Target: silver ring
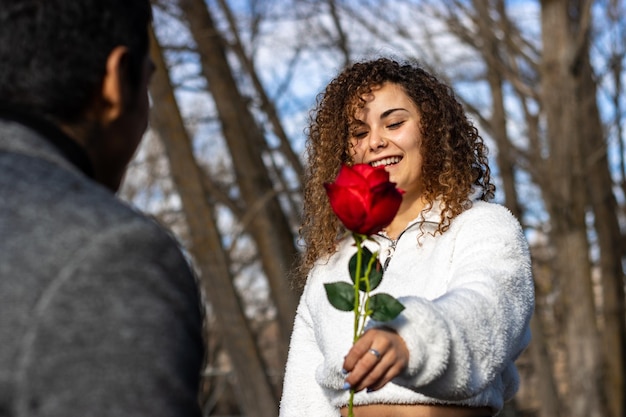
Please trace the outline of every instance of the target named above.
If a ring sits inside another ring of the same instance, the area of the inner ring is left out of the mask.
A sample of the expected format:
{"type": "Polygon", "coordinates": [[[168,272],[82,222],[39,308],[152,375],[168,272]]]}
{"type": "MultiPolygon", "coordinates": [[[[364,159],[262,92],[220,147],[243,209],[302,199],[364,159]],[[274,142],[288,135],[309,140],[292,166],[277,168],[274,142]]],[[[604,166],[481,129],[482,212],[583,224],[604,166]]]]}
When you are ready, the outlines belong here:
{"type": "Polygon", "coordinates": [[[370,350],[369,348],[369,353],[373,354],[377,359],[380,359],[381,355],[381,353],[375,349],[371,348],[370,350]]]}

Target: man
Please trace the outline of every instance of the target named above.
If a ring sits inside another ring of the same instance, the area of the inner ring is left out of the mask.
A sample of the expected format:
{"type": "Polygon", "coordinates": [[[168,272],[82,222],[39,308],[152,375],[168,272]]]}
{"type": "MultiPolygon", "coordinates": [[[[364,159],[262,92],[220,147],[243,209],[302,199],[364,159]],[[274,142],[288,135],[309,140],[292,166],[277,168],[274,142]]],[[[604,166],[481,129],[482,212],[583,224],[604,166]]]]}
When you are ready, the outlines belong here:
{"type": "Polygon", "coordinates": [[[147,88],[153,67],[148,55],[148,29],[151,17],[149,0],[0,0],[0,417],[142,416],[199,416],[198,393],[203,355],[201,302],[193,275],[173,239],[152,221],[119,201],[114,194],[147,126],[148,104],[147,88]]]}

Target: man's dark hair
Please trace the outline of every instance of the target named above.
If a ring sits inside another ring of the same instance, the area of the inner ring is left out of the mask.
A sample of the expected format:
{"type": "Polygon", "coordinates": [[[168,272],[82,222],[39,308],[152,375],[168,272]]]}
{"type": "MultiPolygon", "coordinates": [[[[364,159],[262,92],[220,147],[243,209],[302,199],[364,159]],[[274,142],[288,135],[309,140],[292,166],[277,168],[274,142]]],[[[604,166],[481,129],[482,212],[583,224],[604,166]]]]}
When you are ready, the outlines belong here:
{"type": "Polygon", "coordinates": [[[129,79],[132,86],[137,86],[140,80],[143,60],[148,50],[148,36],[147,29],[152,17],[149,0],[0,0],[0,105],[34,113],[57,122],[73,123],[81,120],[92,101],[105,73],[107,56],[117,46],[129,47],[129,79]]]}

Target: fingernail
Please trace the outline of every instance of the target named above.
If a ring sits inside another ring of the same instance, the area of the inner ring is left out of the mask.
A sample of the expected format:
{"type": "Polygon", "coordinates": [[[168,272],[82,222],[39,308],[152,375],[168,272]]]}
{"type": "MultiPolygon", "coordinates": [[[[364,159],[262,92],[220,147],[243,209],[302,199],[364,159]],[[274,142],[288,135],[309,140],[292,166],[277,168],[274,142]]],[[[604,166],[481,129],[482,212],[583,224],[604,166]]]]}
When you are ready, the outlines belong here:
{"type": "Polygon", "coordinates": [[[347,390],[351,388],[351,387],[350,383],[346,382],[344,382],[343,389],[343,390],[347,390]]]}
{"type": "Polygon", "coordinates": [[[343,375],[347,375],[348,373],[348,371],[342,368],[341,371],[343,375]]]}

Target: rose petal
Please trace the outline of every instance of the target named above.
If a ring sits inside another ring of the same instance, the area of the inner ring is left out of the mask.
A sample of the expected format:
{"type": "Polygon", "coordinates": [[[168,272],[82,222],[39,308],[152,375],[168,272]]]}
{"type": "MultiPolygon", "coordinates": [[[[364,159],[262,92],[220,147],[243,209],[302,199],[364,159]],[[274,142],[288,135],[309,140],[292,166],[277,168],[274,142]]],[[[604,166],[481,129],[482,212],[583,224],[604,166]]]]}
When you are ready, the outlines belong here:
{"type": "Polygon", "coordinates": [[[343,165],[339,172],[337,177],[334,183],[340,186],[349,187],[361,187],[365,189],[369,188],[368,182],[359,170],[343,165]]]}
{"type": "Polygon", "coordinates": [[[366,173],[366,179],[370,187],[389,182],[389,173],[382,166],[377,168],[372,168],[372,171],[366,173]]]}
{"type": "Polygon", "coordinates": [[[394,218],[399,208],[402,201],[402,193],[397,190],[390,182],[387,187],[383,184],[375,189],[377,191],[372,193],[372,202],[368,213],[367,220],[362,227],[367,230],[367,235],[376,233],[389,225],[394,218]]]}
{"type": "Polygon", "coordinates": [[[370,204],[369,192],[364,193],[358,189],[347,187],[338,186],[337,184],[325,184],[326,189],[332,209],[347,229],[352,230],[359,229],[365,220],[367,215],[370,204]]]}

